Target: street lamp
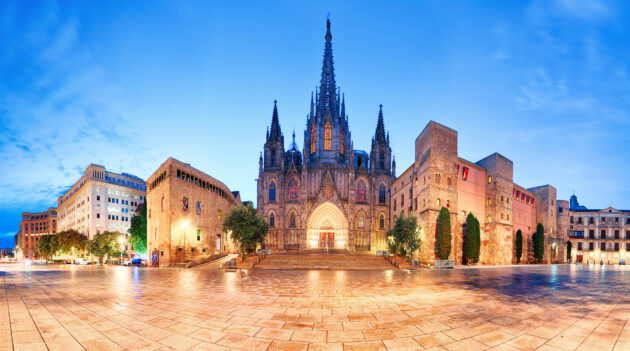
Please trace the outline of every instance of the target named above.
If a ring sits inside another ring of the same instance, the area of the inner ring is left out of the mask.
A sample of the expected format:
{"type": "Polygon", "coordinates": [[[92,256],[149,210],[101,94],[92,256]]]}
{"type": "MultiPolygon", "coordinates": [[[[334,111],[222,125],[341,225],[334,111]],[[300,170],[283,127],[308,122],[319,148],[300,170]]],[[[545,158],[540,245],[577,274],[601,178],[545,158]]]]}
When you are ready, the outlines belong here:
{"type": "Polygon", "coordinates": [[[123,238],[121,235],[118,240],[120,244],[120,264],[122,267],[122,256],[123,244],[122,246],[123,242],[123,238]]]}

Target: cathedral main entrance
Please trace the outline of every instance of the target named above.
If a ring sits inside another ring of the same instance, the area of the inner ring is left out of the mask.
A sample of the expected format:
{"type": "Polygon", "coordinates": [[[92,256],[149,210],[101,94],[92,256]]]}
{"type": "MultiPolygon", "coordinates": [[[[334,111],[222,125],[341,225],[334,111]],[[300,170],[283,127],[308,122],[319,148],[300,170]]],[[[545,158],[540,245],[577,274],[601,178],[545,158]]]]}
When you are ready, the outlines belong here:
{"type": "Polygon", "coordinates": [[[311,214],[307,220],[307,248],[347,249],[348,241],[348,222],[341,210],[331,202],[327,202],[318,206],[311,214]]]}

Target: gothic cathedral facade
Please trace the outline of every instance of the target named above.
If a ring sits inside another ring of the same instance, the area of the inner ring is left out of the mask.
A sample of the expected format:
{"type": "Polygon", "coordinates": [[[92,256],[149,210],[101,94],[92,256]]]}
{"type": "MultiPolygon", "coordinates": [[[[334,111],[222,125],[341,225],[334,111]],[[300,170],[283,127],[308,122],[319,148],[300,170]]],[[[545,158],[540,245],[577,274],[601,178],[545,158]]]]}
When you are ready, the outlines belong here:
{"type": "Polygon", "coordinates": [[[395,162],[392,158],[389,137],[384,128],[382,105],[379,111],[375,134],[372,140],[370,153],[354,149],[345,108],[345,100],[336,86],[333,62],[330,22],[328,20],[320,85],[314,99],[312,93],[310,108],[304,133],[304,146],[301,153],[295,141],[295,133],[289,150],[285,151],[283,134],[280,127],[277,104],[274,100],[271,128],[267,131],[264,153],[260,155],[257,191],[257,206],[259,214],[265,217],[271,227],[264,243],[265,248],[288,250],[327,249],[337,249],[353,251],[387,250],[385,234],[389,227],[390,215],[390,186],[395,178],[395,162]]]}

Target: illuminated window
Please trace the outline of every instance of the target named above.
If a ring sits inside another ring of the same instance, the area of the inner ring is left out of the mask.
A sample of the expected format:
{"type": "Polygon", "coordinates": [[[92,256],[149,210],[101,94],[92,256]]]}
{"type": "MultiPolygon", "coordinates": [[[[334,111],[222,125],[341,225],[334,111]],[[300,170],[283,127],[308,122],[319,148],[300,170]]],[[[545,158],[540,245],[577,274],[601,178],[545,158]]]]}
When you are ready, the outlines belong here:
{"type": "Polygon", "coordinates": [[[492,181],[492,176],[488,176],[488,183],[489,185],[492,181]]]}
{"type": "Polygon", "coordinates": [[[197,241],[201,241],[201,230],[197,230],[197,241]]]}
{"type": "Polygon", "coordinates": [[[316,129],[315,125],[312,125],[311,130],[311,146],[310,151],[311,149],[311,154],[315,153],[316,149],[316,129]]]}
{"type": "Polygon", "coordinates": [[[332,132],[330,122],[328,122],[325,124],[324,133],[324,150],[331,150],[331,146],[332,142],[331,143],[332,132]]]}
{"type": "Polygon", "coordinates": [[[489,196],[487,201],[488,205],[491,205],[491,199],[489,196]]]}
{"type": "Polygon", "coordinates": [[[269,185],[269,191],[268,198],[270,202],[274,202],[276,199],[276,186],[275,182],[272,181],[269,185]]]}
{"type": "Polygon", "coordinates": [[[364,228],[364,216],[362,212],[360,215],[359,213],[358,226],[360,228],[364,228]]]}
{"type": "Polygon", "coordinates": [[[469,168],[467,167],[463,167],[462,175],[462,179],[465,180],[467,180],[468,176],[469,168]]]}
{"type": "Polygon", "coordinates": [[[441,206],[441,201],[438,197],[437,201],[437,205],[438,207],[441,206]]]}
{"type": "Polygon", "coordinates": [[[296,226],[296,216],[295,212],[291,212],[290,215],[289,227],[291,228],[295,228],[296,226]]]}
{"type": "Polygon", "coordinates": [[[358,183],[357,189],[356,200],[359,202],[363,202],[367,201],[366,190],[366,185],[364,181],[362,180],[361,179],[358,183]]]}
{"type": "Polygon", "coordinates": [[[196,206],[196,212],[197,214],[201,214],[201,202],[197,201],[196,206]]]}
{"type": "Polygon", "coordinates": [[[291,179],[289,182],[288,187],[288,200],[297,200],[298,198],[298,190],[297,183],[295,179],[291,179]]]}
{"type": "Polygon", "coordinates": [[[187,197],[183,197],[182,206],[183,204],[183,211],[187,212],[188,210],[188,199],[187,197]]]}
{"type": "Polygon", "coordinates": [[[381,184],[379,187],[379,203],[384,204],[386,201],[386,188],[384,184],[381,184]]]}
{"type": "Polygon", "coordinates": [[[339,137],[339,145],[340,153],[343,154],[344,152],[344,135],[342,130],[340,130],[339,137]]]}
{"type": "Polygon", "coordinates": [[[276,227],[275,226],[275,213],[273,212],[271,212],[269,216],[269,226],[272,228],[276,227]]]}
{"type": "Polygon", "coordinates": [[[384,229],[385,223],[385,218],[384,214],[380,214],[379,219],[379,227],[380,229],[384,229]]]}

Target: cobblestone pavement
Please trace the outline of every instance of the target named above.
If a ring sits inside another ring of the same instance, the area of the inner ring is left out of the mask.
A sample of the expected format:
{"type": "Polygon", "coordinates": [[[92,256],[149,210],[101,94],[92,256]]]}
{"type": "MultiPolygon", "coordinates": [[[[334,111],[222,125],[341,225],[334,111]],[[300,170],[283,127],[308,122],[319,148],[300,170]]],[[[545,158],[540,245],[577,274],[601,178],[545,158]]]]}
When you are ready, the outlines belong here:
{"type": "Polygon", "coordinates": [[[630,350],[629,298],[630,270],[625,267],[534,266],[413,272],[399,271],[368,272],[352,271],[279,271],[223,272],[216,270],[154,269],[130,267],[52,266],[26,268],[15,265],[0,265],[2,282],[0,316],[0,349],[31,350],[154,350],[158,349],[195,350],[451,350],[630,350]]]}

